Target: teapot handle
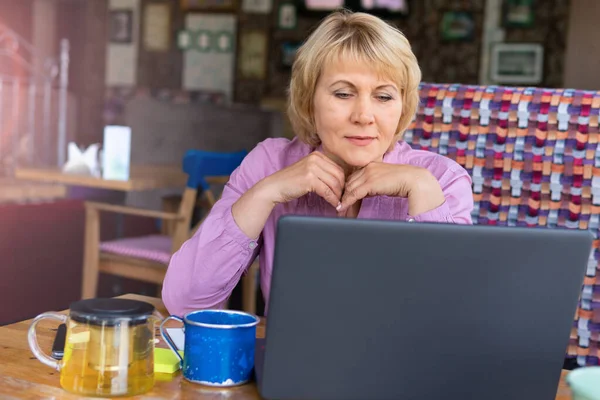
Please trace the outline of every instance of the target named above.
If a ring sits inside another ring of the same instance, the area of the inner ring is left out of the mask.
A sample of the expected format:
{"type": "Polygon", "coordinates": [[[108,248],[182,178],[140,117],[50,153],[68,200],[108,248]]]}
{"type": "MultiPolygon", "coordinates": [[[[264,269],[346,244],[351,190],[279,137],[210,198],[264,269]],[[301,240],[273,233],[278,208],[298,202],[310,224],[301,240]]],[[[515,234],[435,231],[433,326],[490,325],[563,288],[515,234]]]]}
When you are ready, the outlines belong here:
{"type": "Polygon", "coordinates": [[[167,321],[171,319],[178,320],[176,321],[183,322],[183,319],[179,317],[172,315],[164,319],[160,326],[160,331],[161,335],[167,344],[170,348],[180,360],[180,365],[183,369],[183,359],[177,348],[175,344],[171,338],[165,330],[164,326],[167,321]]]}
{"type": "Polygon", "coordinates": [[[30,327],[28,331],[28,340],[29,346],[32,352],[39,361],[46,365],[59,371],[62,366],[61,362],[50,357],[40,349],[37,339],[36,331],[36,327],[39,321],[46,318],[51,319],[57,320],[63,323],[66,323],[68,318],[66,315],[50,312],[41,314],[34,318],[30,327]]]}

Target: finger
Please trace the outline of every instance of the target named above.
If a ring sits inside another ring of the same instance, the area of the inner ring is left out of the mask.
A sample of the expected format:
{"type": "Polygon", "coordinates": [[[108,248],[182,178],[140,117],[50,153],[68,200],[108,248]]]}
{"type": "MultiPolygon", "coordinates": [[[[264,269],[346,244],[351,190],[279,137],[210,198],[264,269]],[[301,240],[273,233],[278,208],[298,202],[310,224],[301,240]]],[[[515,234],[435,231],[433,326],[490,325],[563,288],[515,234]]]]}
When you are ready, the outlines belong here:
{"type": "Polygon", "coordinates": [[[319,152],[320,158],[323,162],[318,164],[321,166],[338,180],[341,186],[344,187],[346,179],[345,174],[343,168],[330,159],[326,156],[320,153],[319,152]]]}
{"type": "Polygon", "coordinates": [[[334,161],[326,155],[320,152],[316,152],[315,150],[314,154],[318,155],[320,159],[324,161],[328,164],[343,172],[343,169],[334,161]]]}
{"type": "Polygon", "coordinates": [[[319,165],[316,169],[315,173],[317,178],[321,181],[325,183],[334,193],[337,198],[338,202],[341,198],[343,191],[343,179],[340,183],[339,177],[335,176],[332,172],[328,171],[326,167],[319,165]]]}
{"type": "Polygon", "coordinates": [[[361,168],[361,169],[356,171],[349,176],[346,180],[345,185],[345,187],[347,187],[351,185],[359,179],[364,176],[365,172],[365,168],[361,168]]]}
{"type": "Polygon", "coordinates": [[[347,188],[342,198],[341,202],[341,206],[338,212],[342,212],[346,210],[355,203],[360,200],[367,196],[369,192],[369,183],[365,181],[347,188]]]}
{"type": "Polygon", "coordinates": [[[351,181],[345,183],[344,192],[350,192],[354,191],[357,187],[365,184],[368,180],[367,175],[363,173],[358,176],[353,178],[351,181]]]}
{"type": "Polygon", "coordinates": [[[314,185],[315,192],[321,197],[334,207],[338,207],[340,203],[340,197],[336,195],[330,186],[322,180],[319,179],[314,185]]]}

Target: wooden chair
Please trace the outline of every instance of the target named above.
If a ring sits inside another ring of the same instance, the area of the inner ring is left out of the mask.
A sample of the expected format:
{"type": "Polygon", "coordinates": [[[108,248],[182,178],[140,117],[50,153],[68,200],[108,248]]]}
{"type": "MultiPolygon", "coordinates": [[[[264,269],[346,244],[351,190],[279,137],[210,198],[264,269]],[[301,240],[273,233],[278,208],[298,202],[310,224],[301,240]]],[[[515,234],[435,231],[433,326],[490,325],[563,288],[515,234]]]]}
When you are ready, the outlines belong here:
{"type": "MultiPolygon", "coordinates": [[[[191,150],[186,153],[183,163],[183,170],[188,176],[188,181],[179,205],[176,212],[157,211],[93,202],[85,202],[86,218],[83,269],[82,298],[92,298],[96,296],[98,277],[101,272],[162,285],[171,256],[198,229],[204,218],[190,229],[193,212],[197,201],[197,188],[201,187],[209,208],[215,204],[217,198],[211,189],[211,183],[226,183],[230,174],[241,162],[246,155],[245,151],[234,153],[217,153],[191,150]],[[170,235],[152,235],[130,238],[122,238],[106,242],[100,242],[100,212],[110,212],[159,219],[170,224],[170,235]]],[[[252,294],[247,293],[251,287],[250,280],[254,289],[254,279],[258,267],[254,264],[244,277],[244,304],[244,310],[255,313],[256,291],[251,289],[252,294]]],[[[204,217],[209,214],[207,209],[204,217]]]]}

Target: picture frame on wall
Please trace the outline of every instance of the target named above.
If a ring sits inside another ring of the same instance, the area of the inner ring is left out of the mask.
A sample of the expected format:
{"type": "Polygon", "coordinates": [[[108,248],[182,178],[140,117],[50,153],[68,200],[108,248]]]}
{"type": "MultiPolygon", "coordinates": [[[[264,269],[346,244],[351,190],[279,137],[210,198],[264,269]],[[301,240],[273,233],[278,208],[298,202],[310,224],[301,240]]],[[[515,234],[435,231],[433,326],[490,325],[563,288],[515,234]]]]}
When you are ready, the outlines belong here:
{"type": "Polygon", "coordinates": [[[491,51],[490,74],[490,78],[494,83],[503,84],[529,84],[533,85],[540,84],[543,78],[543,65],[544,49],[541,44],[533,43],[498,43],[493,45],[491,51]]]}
{"type": "Polygon", "coordinates": [[[503,26],[506,27],[529,28],[534,26],[534,0],[504,0],[502,6],[502,16],[503,26]]]}
{"type": "Polygon", "coordinates": [[[250,14],[269,14],[272,10],[272,6],[273,0],[242,0],[242,12],[250,14]]]}
{"type": "Polygon", "coordinates": [[[340,8],[348,8],[356,12],[363,12],[375,15],[384,18],[403,18],[409,16],[409,4],[412,0],[295,0],[299,14],[317,18],[323,18],[333,11],[340,8]]]}
{"type": "Polygon", "coordinates": [[[280,64],[283,70],[287,70],[291,68],[295,59],[296,52],[302,43],[297,41],[286,41],[282,43],[280,49],[281,53],[281,57],[280,64]]]}
{"type": "Polygon", "coordinates": [[[280,4],[278,11],[277,25],[279,29],[288,30],[292,30],[296,28],[297,24],[297,15],[296,4],[289,2],[285,2],[280,4]]]}
{"type": "Polygon", "coordinates": [[[301,0],[302,3],[307,10],[319,12],[330,12],[336,9],[344,7],[346,1],[342,0],[301,0]]]}
{"type": "Polygon", "coordinates": [[[236,7],[236,0],[180,0],[180,5],[182,10],[187,11],[235,11],[236,7]]]}
{"type": "Polygon", "coordinates": [[[370,13],[381,16],[407,16],[409,12],[409,0],[360,0],[360,7],[355,11],[360,11],[370,13]]]}
{"type": "Polygon", "coordinates": [[[475,24],[472,12],[462,11],[445,11],[442,16],[440,27],[441,37],[443,41],[473,41],[475,24]]]}
{"type": "Polygon", "coordinates": [[[249,30],[240,32],[240,41],[238,63],[238,71],[241,79],[251,79],[264,80],[266,75],[268,52],[268,37],[266,32],[258,30],[249,30]]]}
{"type": "Polygon", "coordinates": [[[143,26],[143,44],[146,51],[163,52],[169,51],[171,42],[171,3],[147,3],[144,9],[143,26]]]}
{"type": "Polygon", "coordinates": [[[109,43],[128,44],[133,42],[133,10],[129,9],[116,9],[109,12],[109,43]]]}

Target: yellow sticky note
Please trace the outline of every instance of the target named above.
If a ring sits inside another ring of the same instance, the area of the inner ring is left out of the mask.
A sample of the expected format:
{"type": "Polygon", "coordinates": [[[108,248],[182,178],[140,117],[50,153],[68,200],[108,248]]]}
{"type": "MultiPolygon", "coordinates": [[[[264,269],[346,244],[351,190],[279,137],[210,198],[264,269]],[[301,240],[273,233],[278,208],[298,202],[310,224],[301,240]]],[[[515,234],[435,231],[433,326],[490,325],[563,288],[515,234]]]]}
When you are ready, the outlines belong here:
{"type": "Polygon", "coordinates": [[[90,338],[90,332],[88,331],[81,331],[81,332],[74,333],[76,332],[71,332],[68,336],[68,342],[73,344],[80,343],[85,343],[89,342],[90,338]]]}
{"type": "MultiPolygon", "coordinates": [[[[174,354],[172,350],[168,349],[160,348],[155,348],[154,357],[154,373],[173,373],[180,369],[180,359],[174,354]]],[[[179,353],[183,358],[183,351],[179,351],[179,353]]]]}

